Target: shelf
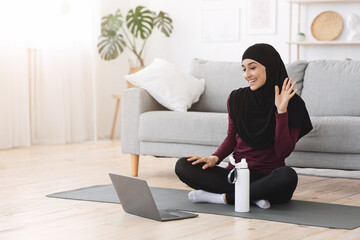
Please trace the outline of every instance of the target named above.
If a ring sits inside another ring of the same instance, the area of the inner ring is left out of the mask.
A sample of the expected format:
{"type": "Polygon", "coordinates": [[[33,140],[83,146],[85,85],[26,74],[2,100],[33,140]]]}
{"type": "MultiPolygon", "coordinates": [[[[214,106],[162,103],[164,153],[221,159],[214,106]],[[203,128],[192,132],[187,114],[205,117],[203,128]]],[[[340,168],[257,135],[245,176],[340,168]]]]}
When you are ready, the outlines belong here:
{"type": "Polygon", "coordinates": [[[301,26],[300,27],[301,20],[300,22],[301,12],[301,7],[306,4],[325,4],[323,5],[335,3],[342,4],[360,4],[360,0],[286,0],[289,4],[290,11],[289,18],[289,39],[287,43],[289,50],[288,49],[289,54],[288,59],[289,57],[289,64],[292,59],[291,56],[294,45],[296,48],[296,57],[299,61],[300,49],[301,47],[312,46],[353,46],[357,48],[360,46],[360,41],[340,41],[342,40],[336,41],[318,41],[314,40],[302,41],[296,41],[296,37],[295,40],[292,35],[293,31],[292,27],[293,15],[293,5],[297,3],[297,32],[300,32],[301,26]]]}
{"type": "Polygon", "coordinates": [[[360,1],[360,0],[288,0],[289,3],[304,4],[314,4],[331,3],[359,3],[360,1]]]}
{"type": "Polygon", "coordinates": [[[290,41],[292,42],[287,42],[287,44],[296,45],[360,45],[360,41],[353,42],[347,41],[318,41],[314,42],[306,41],[302,42],[290,41]]]}

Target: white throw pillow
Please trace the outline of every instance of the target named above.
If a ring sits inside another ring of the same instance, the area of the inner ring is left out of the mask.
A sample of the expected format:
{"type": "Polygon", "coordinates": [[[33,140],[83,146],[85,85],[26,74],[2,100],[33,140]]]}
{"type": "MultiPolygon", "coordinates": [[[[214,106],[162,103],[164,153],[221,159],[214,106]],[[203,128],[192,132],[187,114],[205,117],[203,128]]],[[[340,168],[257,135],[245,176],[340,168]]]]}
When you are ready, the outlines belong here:
{"type": "Polygon", "coordinates": [[[181,71],[174,65],[162,59],[156,58],[151,64],[142,70],[133,74],[124,76],[126,80],[139,87],[143,88],[148,91],[150,95],[162,105],[167,108],[174,111],[186,112],[190,108],[192,104],[198,101],[205,88],[205,79],[198,79],[187,73],[181,71]]]}

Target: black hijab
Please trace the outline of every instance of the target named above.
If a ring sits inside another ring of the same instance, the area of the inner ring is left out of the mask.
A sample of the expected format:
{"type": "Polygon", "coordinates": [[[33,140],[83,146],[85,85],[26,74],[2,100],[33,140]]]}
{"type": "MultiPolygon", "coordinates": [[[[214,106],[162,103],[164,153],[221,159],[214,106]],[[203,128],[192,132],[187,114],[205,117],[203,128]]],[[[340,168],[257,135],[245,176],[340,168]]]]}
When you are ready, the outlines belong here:
{"type": "MultiPolygon", "coordinates": [[[[230,116],[240,137],[244,142],[248,146],[255,149],[264,149],[274,145],[274,139],[276,122],[275,113],[277,109],[275,105],[275,85],[279,86],[279,90],[281,91],[284,80],[288,77],[285,66],[278,52],[271,45],[265,44],[255,44],[247,49],[244,53],[242,59],[251,59],[256,61],[266,67],[266,81],[264,85],[253,92],[250,87],[235,89],[230,95],[229,102],[230,116]]],[[[301,128],[300,134],[298,140],[312,130],[312,125],[304,101],[296,93],[289,101],[287,110],[288,114],[289,128],[301,128]]]]}

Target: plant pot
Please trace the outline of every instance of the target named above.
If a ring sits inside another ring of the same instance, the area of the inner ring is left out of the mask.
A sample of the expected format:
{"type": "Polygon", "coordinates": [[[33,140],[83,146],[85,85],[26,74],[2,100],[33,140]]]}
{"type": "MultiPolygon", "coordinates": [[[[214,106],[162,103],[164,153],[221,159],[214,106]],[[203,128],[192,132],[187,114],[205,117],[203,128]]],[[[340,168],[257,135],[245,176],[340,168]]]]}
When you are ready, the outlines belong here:
{"type": "MultiPolygon", "coordinates": [[[[132,74],[137,72],[145,68],[145,66],[139,66],[141,67],[130,68],[130,70],[129,74],[132,74]]],[[[127,80],[127,84],[128,88],[135,88],[138,87],[134,85],[128,81],[127,80]]]]}

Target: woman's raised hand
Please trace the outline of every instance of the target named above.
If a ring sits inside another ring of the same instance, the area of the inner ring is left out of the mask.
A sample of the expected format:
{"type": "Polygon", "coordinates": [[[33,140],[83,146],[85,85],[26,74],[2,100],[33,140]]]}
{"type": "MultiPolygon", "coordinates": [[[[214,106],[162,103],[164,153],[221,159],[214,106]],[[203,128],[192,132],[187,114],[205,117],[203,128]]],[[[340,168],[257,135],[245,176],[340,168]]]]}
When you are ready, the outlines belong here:
{"type": "Polygon", "coordinates": [[[192,165],[195,165],[201,163],[205,163],[202,168],[203,169],[207,169],[209,167],[214,167],[217,162],[218,162],[219,158],[216,156],[202,157],[204,156],[194,156],[190,155],[192,156],[187,156],[187,161],[192,161],[192,165]]]}
{"type": "Polygon", "coordinates": [[[286,78],[283,83],[282,90],[280,94],[279,93],[279,87],[277,86],[275,86],[275,104],[277,108],[278,113],[285,113],[287,110],[288,103],[291,98],[295,95],[298,89],[295,89],[293,92],[293,89],[296,83],[296,81],[292,82],[293,78],[289,78],[291,79],[286,78]]]}

